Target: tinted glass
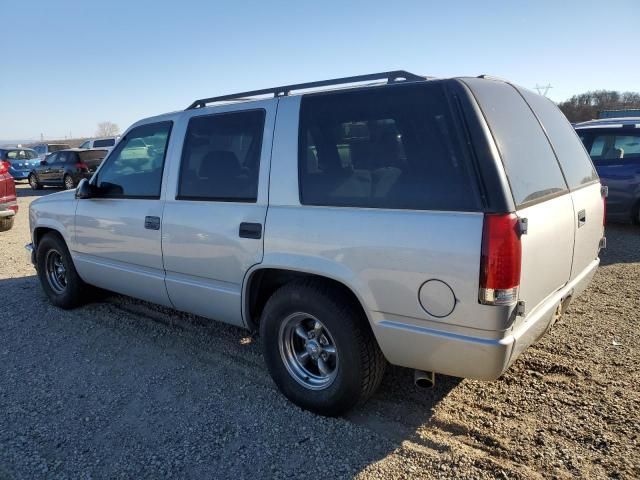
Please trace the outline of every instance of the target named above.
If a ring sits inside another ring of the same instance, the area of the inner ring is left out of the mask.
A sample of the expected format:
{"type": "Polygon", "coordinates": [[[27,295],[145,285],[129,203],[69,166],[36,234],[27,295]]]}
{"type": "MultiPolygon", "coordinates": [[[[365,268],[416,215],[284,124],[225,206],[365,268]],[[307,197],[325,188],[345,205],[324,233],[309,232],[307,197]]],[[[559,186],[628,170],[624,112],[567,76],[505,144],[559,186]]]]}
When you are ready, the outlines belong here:
{"type": "Polygon", "coordinates": [[[86,141],[82,144],[81,144],[79,148],[85,149],[90,148],[90,141],[86,141]]]}
{"type": "Polygon", "coordinates": [[[123,138],[98,175],[97,184],[104,196],[124,196],[158,198],[160,195],[162,175],[166,148],[171,128],[171,121],[136,127],[123,138]]]}
{"type": "Polygon", "coordinates": [[[450,110],[442,85],[435,83],[428,85],[409,85],[305,96],[302,100],[300,123],[299,158],[301,200],[302,204],[403,209],[465,210],[478,210],[479,204],[463,140],[459,136],[459,127],[450,110]]]}
{"type": "Polygon", "coordinates": [[[598,178],[592,163],[574,129],[556,105],[548,99],[525,89],[519,89],[542,123],[552,144],[568,184],[570,188],[575,188],[593,181],[598,178]]]}
{"type": "Polygon", "coordinates": [[[568,190],[553,151],[538,121],[527,104],[514,88],[503,82],[481,79],[465,79],[475,96],[486,118],[500,153],[516,205],[521,205],[540,200],[547,196],[568,190]]]}
{"type": "Polygon", "coordinates": [[[50,152],[54,152],[70,148],[70,146],[66,144],[49,144],[48,147],[48,151],[50,152]]]}
{"type": "Polygon", "coordinates": [[[115,139],[103,139],[99,140],[95,140],[93,144],[93,148],[108,147],[114,146],[115,144],[115,139]]]}
{"type": "Polygon", "coordinates": [[[185,199],[207,199],[211,200],[255,202],[257,198],[260,157],[265,114],[263,110],[237,112],[195,117],[189,121],[182,157],[178,198],[185,199]]]}

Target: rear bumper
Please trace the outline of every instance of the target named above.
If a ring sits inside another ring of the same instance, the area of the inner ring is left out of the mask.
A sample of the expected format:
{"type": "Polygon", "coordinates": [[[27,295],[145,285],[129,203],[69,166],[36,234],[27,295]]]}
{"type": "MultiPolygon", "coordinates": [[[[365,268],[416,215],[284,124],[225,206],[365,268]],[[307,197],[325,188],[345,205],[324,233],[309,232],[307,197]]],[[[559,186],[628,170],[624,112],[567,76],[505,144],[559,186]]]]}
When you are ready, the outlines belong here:
{"type": "Polygon", "coordinates": [[[18,208],[17,201],[10,201],[12,202],[0,203],[0,218],[10,217],[16,215],[18,208]]]}
{"type": "MultiPolygon", "coordinates": [[[[383,318],[373,322],[373,330],[383,352],[390,363],[401,366],[440,373],[459,377],[483,380],[493,380],[499,377],[518,357],[524,350],[540,338],[549,328],[558,305],[569,297],[574,298],[584,291],[589,284],[599,264],[599,259],[596,259],[575,279],[556,292],[527,316],[518,326],[504,332],[497,338],[485,338],[474,335],[445,332],[434,329],[387,320],[383,318]]],[[[498,334],[502,332],[492,332],[498,334]]]]}
{"type": "Polygon", "coordinates": [[[10,173],[15,180],[21,180],[28,179],[28,178],[30,171],[10,171],[10,173]]]}

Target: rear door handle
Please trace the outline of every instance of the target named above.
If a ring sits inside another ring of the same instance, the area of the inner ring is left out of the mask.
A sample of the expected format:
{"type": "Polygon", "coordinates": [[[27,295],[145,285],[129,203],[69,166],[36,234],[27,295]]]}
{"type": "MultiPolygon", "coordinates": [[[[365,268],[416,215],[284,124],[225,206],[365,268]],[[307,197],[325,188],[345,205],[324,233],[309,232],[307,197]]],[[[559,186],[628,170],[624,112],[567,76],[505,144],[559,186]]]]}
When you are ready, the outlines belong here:
{"type": "Polygon", "coordinates": [[[144,225],[145,229],[155,230],[159,230],[160,228],[160,217],[154,216],[146,216],[145,219],[144,225]]]}
{"type": "Polygon", "coordinates": [[[578,228],[582,226],[586,223],[586,211],[584,210],[582,210],[578,212],[578,228]]]}
{"type": "Polygon", "coordinates": [[[240,224],[239,231],[239,236],[242,238],[256,239],[260,239],[262,234],[262,225],[259,223],[250,223],[244,222],[240,224]]]}

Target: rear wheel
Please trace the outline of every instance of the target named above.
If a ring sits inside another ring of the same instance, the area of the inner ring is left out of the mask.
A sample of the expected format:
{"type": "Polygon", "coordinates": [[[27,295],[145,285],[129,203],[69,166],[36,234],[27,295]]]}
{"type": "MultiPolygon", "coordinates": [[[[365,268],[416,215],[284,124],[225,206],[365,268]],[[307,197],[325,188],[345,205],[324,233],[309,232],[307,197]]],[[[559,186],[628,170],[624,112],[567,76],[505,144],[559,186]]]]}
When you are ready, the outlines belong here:
{"type": "Polygon", "coordinates": [[[8,217],[4,217],[0,218],[0,232],[4,232],[9,230],[13,227],[15,216],[12,216],[8,217]]]}
{"type": "Polygon", "coordinates": [[[38,180],[35,174],[31,173],[28,178],[29,185],[30,185],[33,190],[38,190],[42,189],[42,186],[38,180]]]}
{"type": "Polygon", "coordinates": [[[285,285],[275,292],[265,306],[260,323],[260,331],[263,341],[263,351],[267,366],[277,386],[286,397],[302,408],[324,415],[334,416],[341,414],[370,397],[380,384],[386,363],[362,311],[340,292],[319,282],[306,280],[285,285]]]}
{"type": "Polygon", "coordinates": [[[52,304],[63,309],[73,308],[81,304],[88,287],[78,275],[69,252],[65,243],[59,235],[54,233],[49,233],[40,240],[37,248],[36,257],[37,271],[42,287],[52,304]]]}
{"type": "Polygon", "coordinates": [[[70,175],[66,174],[63,179],[63,185],[66,190],[70,190],[75,188],[76,187],[75,183],[73,179],[70,175]]]}

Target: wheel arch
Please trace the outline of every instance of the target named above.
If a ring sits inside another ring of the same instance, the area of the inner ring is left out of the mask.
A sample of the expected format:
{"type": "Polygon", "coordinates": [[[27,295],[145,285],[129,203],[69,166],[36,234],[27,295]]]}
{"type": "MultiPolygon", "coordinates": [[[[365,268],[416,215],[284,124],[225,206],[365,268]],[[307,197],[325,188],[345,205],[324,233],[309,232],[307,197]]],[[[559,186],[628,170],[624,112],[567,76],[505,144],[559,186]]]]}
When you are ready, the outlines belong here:
{"type": "Polygon", "coordinates": [[[304,279],[313,279],[328,284],[356,306],[361,311],[371,327],[371,320],[367,312],[363,298],[358,294],[356,289],[343,280],[327,274],[293,267],[285,267],[258,265],[257,267],[249,271],[245,277],[242,299],[242,316],[247,327],[253,331],[258,329],[260,316],[267,301],[277,289],[291,282],[304,279]]]}

